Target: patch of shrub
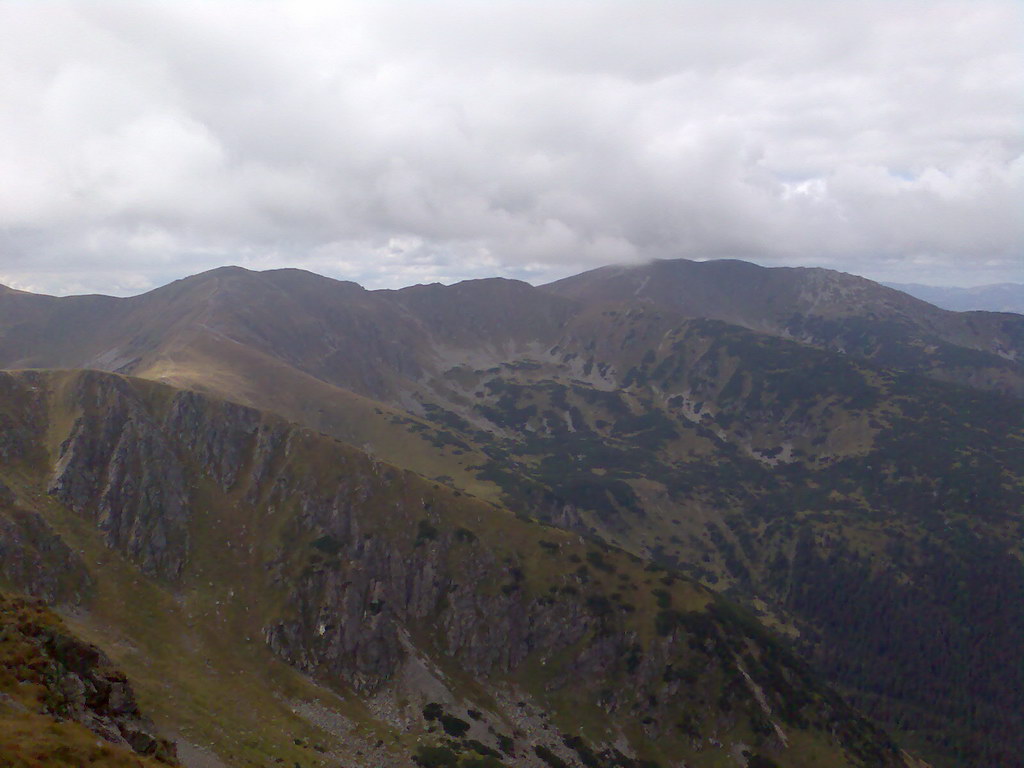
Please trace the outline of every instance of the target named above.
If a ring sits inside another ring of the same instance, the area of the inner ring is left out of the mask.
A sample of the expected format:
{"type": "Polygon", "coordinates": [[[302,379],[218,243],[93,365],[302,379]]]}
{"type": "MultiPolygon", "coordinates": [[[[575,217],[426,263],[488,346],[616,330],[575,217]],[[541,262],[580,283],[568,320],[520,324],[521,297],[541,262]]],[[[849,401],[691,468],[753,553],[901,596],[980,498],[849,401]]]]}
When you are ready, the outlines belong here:
{"type": "Polygon", "coordinates": [[[445,732],[449,735],[455,738],[460,738],[466,734],[470,727],[469,723],[455,716],[444,713],[442,713],[438,718],[445,732]]]}
{"type": "Polygon", "coordinates": [[[655,616],[655,627],[658,635],[665,637],[671,634],[682,622],[682,617],[679,611],[673,610],[662,610],[655,616]]]}
{"type": "Polygon", "coordinates": [[[492,756],[482,756],[480,757],[463,757],[458,764],[458,768],[506,768],[504,763],[492,756]]]}
{"type": "Polygon", "coordinates": [[[327,533],[310,543],[312,547],[325,553],[331,555],[336,555],[340,552],[342,545],[337,539],[327,533]]]}
{"type": "Polygon", "coordinates": [[[440,746],[418,746],[413,758],[414,762],[423,768],[457,768],[458,764],[458,758],[455,752],[446,747],[440,746]]]}
{"type": "Polygon", "coordinates": [[[501,754],[497,751],[477,740],[473,739],[470,739],[463,742],[465,748],[469,749],[477,753],[481,756],[487,757],[500,758],[501,754]]]}
{"type": "Polygon", "coordinates": [[[427,520],[423,519],[418,522],[416,541],[417,546],[429,540],[435,540],[439,533],[438,529],[427,520]]]}
{"type": "Polygon", "coordinates": [[[567,763],[556,755],[549,749],[541,744],[534,747],[534,751],[538,758],[539,758],[553,768],[571,768],[567,763]]]}
{"type": "Polygon", "coordinates": [[[586,555],[587,561],[597,569],[609,573],[615,572],[615,567],[606,561],[601,553],[596,551],[588,551],[586,555]]]}
{"type": "Polygon", "coordinates": [[[505,734],[497,733],[496,736],[499,748],[504,754],[511,756],[515,756],[514,745],[514,740],[505,734]]]}
{"type": "Polygon", "coordinates": [[[563,740],[566,745],[575,751],[586,768],[602,768],[602,762],[598,757],[583,741],[579,736],[565,736],[563,740]]]}

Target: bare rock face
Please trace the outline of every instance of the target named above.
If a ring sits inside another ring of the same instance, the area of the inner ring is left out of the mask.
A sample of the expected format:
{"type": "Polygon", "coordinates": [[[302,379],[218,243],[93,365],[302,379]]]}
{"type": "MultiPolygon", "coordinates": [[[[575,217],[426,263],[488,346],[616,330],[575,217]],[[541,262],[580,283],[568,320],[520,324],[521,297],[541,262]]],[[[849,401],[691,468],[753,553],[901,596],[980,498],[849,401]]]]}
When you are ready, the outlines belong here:
{"type": "MultiPolygon", "coordinates": [[[[611,604],[570,595],[531,595],[523,581],[522,563],[498,556],[464,529],[450,529],[428,515],[423,524],[385,537],[368,531],[352,501],[352,486],[367,487],[370,478],[353,477],[331,497],[321,499],[282,476],[275,481],[271,503],[300,496],[299,530],[290,540],[312,539],[318,553],[291,587],[287,601],[290,615],[265,627],[264,638],[272,651],[294,666],[321,679],[341,681],[364,694],[373,694],[399,673],[410,651],[404,640],[417,627],[429,627],[438,649],[474,678],[483,681],[515,676],[531,658],[558,659],[559,672],[547,685],[547,690],[588,691],[605,711],[642,721],[648,738],[656,740],[674,726],[673,707],[685,690],[718,665],[712,658],[732,658],[731,646],[748,642],[737,628],[735,638],[722,634],[707,617],[704,635],[680,628],[641,644],[634,628],[617,618],[611,604]],[[600,682],[628,679],[627,688],[600,682]]],[[[706,729],[731,727],[715,702],[707,701],[706,729]]],[[[727,695],[748,703],[756,697],[752,686],[739,685],[727,695]]],[[[834,723],[837,731],[848,727],[848,715],[840,711],[834,723]]],[[[892,754],[880,753],[878,765],[901,764],[892,754]]],[[[779,667],[772,673],[785,680],[792,672],[779,667]]]]}
{"type": "Polygon", "coordinates": [[[468,531],[441,530],[424,521],[422,526],[398,533],[399,541],[363,531],[345,486],[330,499],[315,499],[307,489],[291,488],[283,477],[274,486],[273,503],[298,492],[304,512],[297,521],[305,537],[316,536],[314,546],[321,553],[292,586],[289,601],[295,615],[265,628],[265,639],[273,651],[305,671],[340,678],[360,691],[374,691],[391,677],[406,658],[401,636],[410,626],[429,621],[439,630],[444,648],[470,673],[482,676],[512,672],[538,647],[556,653],[578,642],[594,626],[595,618],[574,601],[551,601],[528,598],[518,581],[522,574],[515,564],[499,562],[491,551],[477,542],[468,531]],[[486,593],[478,589],[481,582],[504,582],[486,593]],[[458,577],[453,574],[450,562],[459,562],[458,577]]]}
{"type": "Polygon", "coordinates": [[[194,392],[179,392],[174,398],[165,421],[166,428],[179,439],[209,475],[226,491],[234,485],[247,455],[251,440],[260,424],[259,413],[253,410],[230,402],[214,402],[194,392]]]}
{"type": "Polygon", "coordinates": [[[177,392],[165,409],[151,410],[125,380],[86,373],[77,381],[74,405],[79,413],[68,437],[62,442],[48,491],[79,514],[93,518],[109,546],[128,556],[145,573],[172,580],[180,576],[189,557],[189,524],[194,506],[194,469],[215,481],[224,492],[235,484],[243,467],[250,464],[257,489],[268,469],[267,465],[282,441],[283,429],[262,424],[258,411],[231,403],[211,400],[193,392],[177,392]]]}
{"type": "MultiPolygon", "coordinates": [[[[83,561],[39,515],[19,504],[17,491],[0,480],[0,580],[20,591],[47,601],[71,604],[80,603],[93,589],[93,581],[83,561]]],[[[23,372],[17,375],[0,374],[0,400],[4,407],[0,413],[0,466],[16,470],[42,462],[44,455],[40,435],[44,432],[48,417],[44,395],[47,388],[44,375],[37,372],[23,372]]]]}
{"type": "Polygon", "coordinates": [[[180,575],[188,555],[188,521],[190,514],[190,495],[184,467],[165,431],[142,406],[128,384],[119,378],[85,374],[79,380],[75,403],[81,410],[68,438],[60,445],[59,456],[48,491],[76,512],[93,517],[107,544],[131,558],[145,573],[171,579],[180,575]]]}

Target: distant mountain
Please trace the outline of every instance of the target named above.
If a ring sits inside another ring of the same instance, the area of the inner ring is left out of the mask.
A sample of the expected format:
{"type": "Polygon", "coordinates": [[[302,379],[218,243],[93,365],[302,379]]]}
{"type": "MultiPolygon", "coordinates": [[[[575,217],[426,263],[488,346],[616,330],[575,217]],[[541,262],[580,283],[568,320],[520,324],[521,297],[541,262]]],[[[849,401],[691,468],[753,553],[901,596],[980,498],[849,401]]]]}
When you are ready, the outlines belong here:
{"type": "Polygon", "coordinates": [[[256,357],[280,362],[313,377],[373,397],[395,397],[399,380],[415,380],[436,367],[438,350],[475,348],[502,357],[510,346],[547,335],[569,315],[571,303],[548,295],[524,283],[500,279],[471,281],[450,287],[420,286],[399,291],[368,291],[354,283],[333,280],[298,270],[277,270],[258,273],[231,266],[187,278],[139,296],[122,299],[92,296],[58,298],[21,293],[0,294],[0,359],[4,367],[82,367],[149,375],[186,375],[192,357],[207,354],[214,358],[256,357]]]}
{"type": "Polygon", "coordinates": [[[498,279],[468,281],[452,286],[417,286],[397,291],[367,291],[359,286],[291,269],[257,273],[234,267],[213,270],[128,299],[94,296],[56,298],[16,292],[0,293],[0,362],[6,367],[90,367],[136,374],[162,366],[171,369],[189,366],[186,358],[200,348],[231,356],[253,354],[271,357],[314,377],[370,397],[392,397],[409,382],[438,369],[438,350],[503,359],[518,345],[557,343],[559,328],[587,308],[608,304],[648,303],[682,318],[714,319],[938,378],[990,389],[1024,393],[1024,318],[993,313],[960,314],[943,310],[862,278],[822,269],[769,269],[738,261],[696,262],[675,259],[634,267],[606,267],[537,288],[517,281],[498,279]]]}
{"type": "MultiPolygon", "coordinates": [[[[455,491],[625,551],[656,568],[697,580],[746,606],[865,711],[939,766],[1020,765],[1024,747],[1024,671],[1014,660],[1024,642],[1024,569],[1018,556],[1024,481],[1019,455],[1024,433],[1024,316],[949,312],[862,278],[818,269],[767,269],[735,261],[701,263],[681,260],[595,270],[540,288],[502,278],[377,292],[293,269],[258,273],[231,267],[197,275],[134,298],[48,297],[0,292],[0,364],[8,368],[98,368],[192,389],[286,417],[455,491]]],[[[202,437],[208,454],[252,456],[216,431],[202,437]]],[[[123,501],[92,502],[105,530],[118,527],[108,517],[123,501]]],[[[291,646],[290,658],[311,665],[308,646],[291,646]]],[[[88,433],[118,431],[106,421],[89,426],[88,433]]],[[[281,579],[292,584],[300,571],[283,566],[281,579]]],[[[174,561],[151,566],[176,577],[174,561]]],[[[48,452],[63,451],[51,429],[48,452]]],[[[321,604],[299,593],[297,605],[321,604]]]]}
{"type": "Polygon", "coordinates": [[[988,313],[966,316],[937,309],[932,305],[863,278],[820,268],[765,268],[745,262],[729,260],[698,262],[681,259],[660,261],[633,267],[605,267],[542,286],[551,293],[589,303],[645,301],[661,309],[676,311],[683,317],[714,319],[872,361],[888,367],[914,371],[938,379],[1024,394],[1020,377],[1024,351],[1024,318],[988,313]]]}
{"type": "Polygon", "coordinates": [[[885,285],[947,310],[960,311],[980,311],[1024,313],[1024,284],[1006,283],[964,288],[931,286],[918,284],[901,284],[887,283],[885,285]]]}

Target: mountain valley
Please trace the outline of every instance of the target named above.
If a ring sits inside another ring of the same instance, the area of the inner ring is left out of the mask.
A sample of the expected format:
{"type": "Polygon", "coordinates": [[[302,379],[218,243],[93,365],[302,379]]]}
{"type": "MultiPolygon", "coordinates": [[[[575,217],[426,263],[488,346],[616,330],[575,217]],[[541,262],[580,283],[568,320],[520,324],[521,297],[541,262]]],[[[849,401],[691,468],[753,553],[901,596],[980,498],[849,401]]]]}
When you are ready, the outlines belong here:
{"type": "Polygon", "coordinates": [[[1024,601],[1024,453],[1024,316],[944,311],[863,279],[824,270],[765,269],[741,262],[678,262],[599,270],[538,288],[500,278],[379,292],[293,270],[217,269],[129,299],[0,293],[0,409],[0,585],[58,606],[66,625],[109,655],[136,686],[141,707],[176,743],[184,765],[298,765],[624,766],[916,765],[903,746],[935,766],[1019,765],[1024,729],[1024,601]]]}

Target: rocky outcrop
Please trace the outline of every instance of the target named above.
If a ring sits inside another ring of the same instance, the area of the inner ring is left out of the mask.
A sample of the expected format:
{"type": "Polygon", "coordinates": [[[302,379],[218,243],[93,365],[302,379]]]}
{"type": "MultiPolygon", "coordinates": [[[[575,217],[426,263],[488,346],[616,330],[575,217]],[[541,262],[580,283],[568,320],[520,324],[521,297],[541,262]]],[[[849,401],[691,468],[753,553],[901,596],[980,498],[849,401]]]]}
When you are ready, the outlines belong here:
{"type": "Polygon", "coordinates": [[[44,652],[52,661],[52,700],[47,713],[75,720],[112,743],[130,747],[136,753],[153,756],[164,762],[173,763],[175,759],[175,749],[172,743],[156,735],[154,725],[143,717],[138,707],[133,690],[125,677],[99,649],[68,635],[53,630],[43,630],[38,637],[44,652]]]}
{"type": "Polygon", "coordinates": [[[21,663],[15,670],[15,677],[4,677],[5,695],[15,711],[35,711],[58,720],[70,720],[80,723],[107,741],[170,765],[177,765],[175,745],[158,735],[154,726],[140,711],[131,686],[125,677],[99,649],[71,635],[56,617],[38,603],[0,595],[0,657],[20,659],[21,663]],[[27,692],[39,689],[43,692],[34,699],[27,692]]]}
{"type": "Polygon", "coordinates": [[[517,669],[536,648],[555,654],[577,642],[592,627],[593,619],[578,604],[552,601],[548,603],[524,596],[511,572],[516,569],[497,562],[484,550],[467,546],[448,533],[409,551],[379,537],[342,539],[328,532],[335,554],[305,569],[288,600],[298,615],[267,628],[267,641],[274,651],[309,672],[318,672],[342,679],[362,691],[372,691],[391,678],[405,657],[400,637],[405,626],[430,621],[440,633],[439,641],[464,669],[475,675],[507,673],[517,669]],[[505,582],[490,595],[477,591],[480,584],[497,579],[505,582]],[[450,557],[459,559],[461,574],[454,578],[445,563],[450,557]]]}

